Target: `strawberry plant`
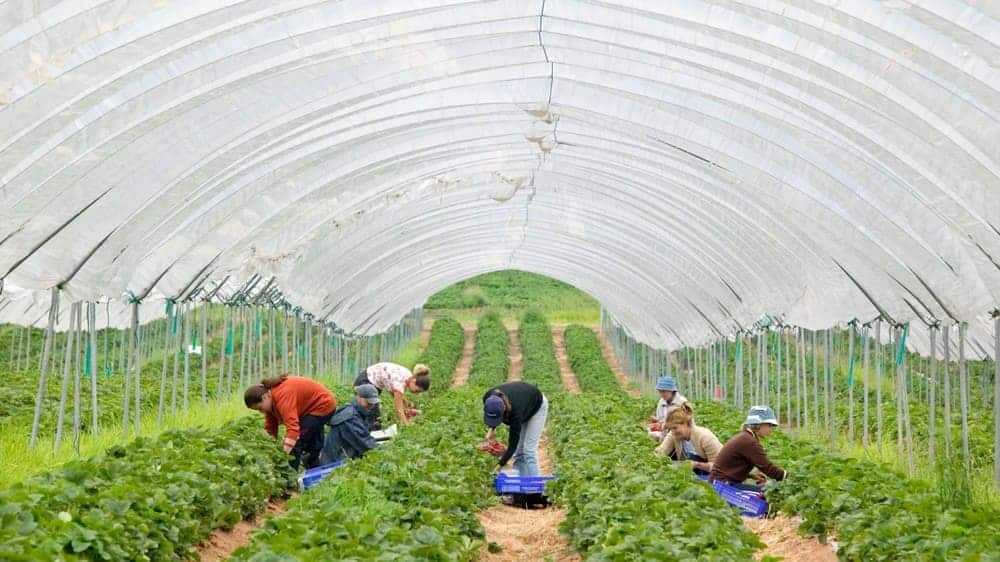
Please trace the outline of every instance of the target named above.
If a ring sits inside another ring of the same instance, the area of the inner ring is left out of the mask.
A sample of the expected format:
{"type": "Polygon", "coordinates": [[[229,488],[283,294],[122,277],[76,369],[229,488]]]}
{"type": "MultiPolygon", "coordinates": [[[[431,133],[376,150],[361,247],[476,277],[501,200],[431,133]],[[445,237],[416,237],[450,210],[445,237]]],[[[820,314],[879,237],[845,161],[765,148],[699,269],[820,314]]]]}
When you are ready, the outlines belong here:
{"type": "Polygon", "coordinates": [[[559,365],[555,357],[551,331],[550,327],[542,313],[536,310],[529,310],[521,319],[518,334],[522,350],[523,364],[522,379],[536,386],[547,395],[562,391],[562,384],[559,365]]]}
{"type": "Polygon", "coordinates": [[[283,494],[294,485],[294,475],[284,455],[261,430],[259,418],[248,417],[216,429],[166,432],[156,439],[140,438],[125,446],[116,446],[94,459],[71,462],[59,470],[39,475],[0,493],[0,560],[171,560],[194,554],[194,546],[207,537],[213,528],[233,526],[238,520],[261,511],[270,497],[283,494]]]}
{"type": "Polygon", "coordinates": [[[617,384],[592,331],[575,325],[566,330],[567,353],[584,394],[572,397],[562,392],[555,363],[548,325],[533,319],[531,329],[525,330],[522,322],[522,342],[525,352],[525,373],[535,373],[551,387],[547,392],[552,404],[549,430],[559,476],[548,489],[557,501],[567,507],[567,518],[563,526],[572,543],[589,560],[665,560],[688,559],[749,560],[761,543],[743,527],[736,511],[723,502],[713,490],[695,478],[692,472],[652,453],[649,438],[635,429],[645,405],[627,396],[617,384]]]}
{"type": "Polygon", "coordinates": [[[576,375],[582,392],[607,393],[613,395],[620,393],[620,388],[602,352],[599,341],[593,331],[588,328],[577,325],[570,325],[565,332],[565,344],[571,368],[576,375]]]}
{"type": "Polygon", "coordinates": [[[474,351],[474,360],[471,367],[468,384],[480,388],[487,388],[500,384],[506,380],[510,364],[509,355],[509,338],[506,328],[497,312],[490,312],[481,316],[478,322],[474,351]]]}
{"type": "MultiPolygon", "coordinates": [[[[781,482],[768,483],[767,497],[772,507],[803,518],[802,530],[823,535],[835,531],[840,548],[838,555],[845,560],[991,560],[1000,552],[1000,510],[992,505],[975,505],[968,507],[954,507],[942,498],[940,493],[926,482],[908,478],[896,471],[872,462],[830,453],[819,446],[778,432],[768,438],[765,446],[771,456],[789,470],[791,477],[781,482]]],[[[718,435],[723,438],[737,431],[742,420],[740,413],[717,403],[699,403],[696,408],[700,423],[717,430],[727,428],[718,435]]]]}
{"type": "MultiPolygon", "coordinates": [[[[339,469],[298,499],[289,502],[289,510],[283,517],[268,520],[265,528],[255,534],[252,543],[236,552],[233,559],[247,561],[341,559],[368,560],[474,560],[484,543],[484,532],[474,513],[492,501],[490,468],[495,462],[490,456],[477,453],[474,446],[483,435],[480,406],[481,390],[467,386],[453,391],[438,383],[428,393],[419,395],[423,416],[399,437],[339,469]]],[[[460,355],[465,337],[458,322],[437,320],[424,356],[433,372],[448,380],[460,355]]]]}
{"type": "Polygon", "coordinates": [[[426,364],[430,370],[432,391],[446,389],[451,386],[452,376],[456,365],[461,357],[464,344],[464,331],[460,323],[451,317],[435,320],[427,346],[417,362],[426,364]]]}
{"type": "Polygon", "coordinates": [[[361,560],[474,560],[484,543],[484,531],[475,516],[475,512],[492,501],[490,468],[496,460],[473,449],[482,435],[481,412],[476,406],[481,396],[480,389],[464,387],[442,392],[425,404],[422,418],[398,438],[337,470],[309,492],[289,503],[289,510],[282,518],[269,519],[264,529],[256,533],[251,544],[235,553],[233,559],[241,561],[344,559],[361,560]]]}

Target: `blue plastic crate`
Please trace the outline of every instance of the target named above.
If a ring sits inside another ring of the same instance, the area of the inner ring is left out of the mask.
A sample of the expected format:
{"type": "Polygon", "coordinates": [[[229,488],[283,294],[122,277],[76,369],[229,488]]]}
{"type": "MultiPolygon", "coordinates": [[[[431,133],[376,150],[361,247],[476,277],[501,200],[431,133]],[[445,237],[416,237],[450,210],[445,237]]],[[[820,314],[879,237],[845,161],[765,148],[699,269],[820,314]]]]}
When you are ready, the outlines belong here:
{"type": "Polygon", "coordinates": [[[543,493],[546,482],[555,478],[557,476],[517,476],[500,473],[495,476],[494,485],[497,494],[534,494],[543,493]]]}
{"type": "Polygon", "coordinates": [[[298,480],[300,489],[305,490],[313,486],[328,475],[334,470],[344,465],[344,461],[338,461],[333,463],[306,470],[298,480]]]}
{"type": "Polygon", "coordinates": [[[766,517],[768,510],[768,503],[763,499],[756,492],[740,489],[723,482],[717,481],[712,483],[713,488],[728,504],[739,509],[741,515],[751,517],[766,517]]]}

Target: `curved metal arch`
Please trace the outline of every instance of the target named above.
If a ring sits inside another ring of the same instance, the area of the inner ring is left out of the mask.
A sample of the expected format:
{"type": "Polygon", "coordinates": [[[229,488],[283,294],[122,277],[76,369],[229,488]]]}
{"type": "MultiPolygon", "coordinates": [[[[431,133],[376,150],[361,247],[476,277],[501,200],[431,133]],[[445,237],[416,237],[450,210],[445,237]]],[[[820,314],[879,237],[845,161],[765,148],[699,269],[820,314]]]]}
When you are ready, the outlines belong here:
{"type": "MultiPolygon", "coordinates": [[[[746,52],[747,59],[757,65],[780,60],[787,67],[804,60],[809,65],[815,84],[825,80],[814,96],[797,98],[811,106],[789,114],[789,120],[775,114],[780,105],[768,106],[769,111],[750,116],[746,111],[751,105],[739,103],[737,89],[731,95],[710,99],[705,96],[675,105],[673,112],[664,112],[649,128],[665,130],[670,127],[666,114],[688,121],[675,137],[680,150],[695,147],[730,163],[750,182],[759,182],[772,196],[767,200],[748,186],[727,191],[737,205],[757,205],[760,216],[785,216],[788,211],[803,214],[775,233],[759,227],[760,247],[754,250],[755,257],[764,258],[757,268],[778,267],[776,249],[784,244],[805,244],[819,261],[828,257],[847,263],[849,269],[861,268],[867,271],[855,272],[862,281],[875,283],[879,297],[900,301],[892,282],[929,303],[929,291],[945,292],[949,309],[958,303],[959,316],[968,316],[988,301],[997,273],[990,269],[991,253],[1000,253],[1000,230],[988,221],[990,205],[979,206],[977,185],[949,186],[949,176],[965,174],[969,182],[979,182],[980,191],[989,189],[988,180],[996,180],[999,160],[996,147],[986,142],[990,131],[1000,131],[991,98],[996,93],[1000,75],[980,64],[996,51],[987,31],[1000,28],[995,21],[952,13],[939,22],[911,19],[898,24],[905,15],[894,15],[892,24],[878,25],[884,20],[864,8],[867,2],[856,0],[835,8],[746,1],[742,2],[645,3],[626,17],[606,15],[623,12],[624,7],[571,1],[550,1],[545,18],[537,18],[539,43],[566,27],[589,29],[606,22],[628,32],[606,32],[603,44],[630,49],[641,40],[635,36],[658,28],[676,31],[680,42],[695,47],[709,32],[724,30],[717,34],[732,45],[721,49],[717,44],[713,47],[728,56],[746,52]],[[882,105],[901,127],[913,127],[908,137],[885,129],[863,129],[861,119],[837,124],[836,119],[862,113],[854,107],[837,108],[834,97],[845,87],[850,100],[871,106],[882,105]],[[826,118],[827,126],[818,128],[816,147],[797,146],[803,131],[791,123],[791,117],[826,118]],[[960,27],[977,36],[967,56],[955,48],[936,49],[935,43],[960,27]],[[919,131],[932,134],[927,147],[937,147],[943,156],[937,159],[927,157],[929,148],[910,147],[909,155],[895,139],[920,138],[919,131]],[[915,58],[893,56],[893,49],[906,42],[915,45],[915,58]],[[834,224],[828,213],[835,213],[848,230],[835,236],[827,236],[834,224]],[[774,33],[760,39],[740,26],[763,26],[774,33]],[[833,150],[865,155],[856,165],[844,157],[832,157],[833,150]],[[897,66],[892,72],[871,73],[877,65],[886,60],[897,66]],[[727,111],[734,117],[728,128],[712,127],[707,119],[723,122],[727,111]],[[803,177],[798,182],[782,176],[778,163],[803,177]],[[962,118],[962,111],[982,117],[980,127],[962,118]],[[939,92],[948,92],[947,107],[932,99],[939,92]],[[816,49],[834,46],[829,58],[818,57],[816,49]],[[825,112],[814,102],[829,99],[825,112]],[[936,208],[944,198],[950,205],[940,211],[936,208]],[[891,147],[874,153],[872,145],[891,147]],[[867,182],[886,182],[871,189],[867,182]],[[825,14],[838,17],[824,23],[825,14]],[[616,40],[628,33],[627,43],[616,40]],[[713,6],[724,6],[722,10],[712,10],[713,6]]],[[[605,102],[605,108],[597,107],[595,92],[601,91],[600,81],[623,81],[613,62],[590,62],[574,67],[563,62],[542,65],[531,57],[538,53],[532,46],[522,46],[525,56],[517,68],[531,68],[534,80],[557,86],[549,110],[603,114],[598,126],[564,117],[562,153],[559,148],[550,157],[536,157],[537,165],[550,167],[553,176],[567,182],[574,177],[577,198],[613,183],[643,196],[637,199],[652,216],[671,217],[683,226],[697,225],[698,214],[712,198],[681,200],[682,194],[672,193],[678,186],[688,189],[687,193],[708,193],[728,186],[722,179],[697,178],[696,173],[681,180],[681,174],[698,170],[677,160],[659,170],[647,165],[643,156],[661,154],[649,138],[629,145],[630,153],[606,149],[604,154],[619,161],[601,163],[590,144],[574,149],[564,143],[593,137],[611,140],[601,132],[617,128],[642,127],[637,110],[669,99],[661,92],[650,96],[649,89],[663,86],[673,88],[673,100],[697,91],[696,83],[626,77],[634,85],[618,88],[605,102]],[[671,190],[669,203],[657,205],[657,195],[671,190]],[[644,168],[633,173],[626,173],[626,167],[644,168]],[[582,181],[581,174],[591,174],[591,181],[582,181]]],[[[38,203],[71,185],[82,195],[102,174],[86,175],[87,157],[109,162],[135,154],[137,134],[152,147],[168,147],[166,134],[157,120],[177,119],[176,127],[193,127],[196,104],[209,102],[212,96],[264,92],[264,83],[250,76],[264,78],[284,61],[286,76],[308,77],[314,62],[338,60],[337,49],[312,48],[317,57],[305,64],[303,54],[287,56],[283,60],[268,58],[205,87],[204,76],[191,76],[199,87],[183,93],[186,105],[159,102],[155,95],[143,100],[150,106],[142,119],[123,124],[100,151],[85,152],[51,186],[45,183],[24,184],[37,192],[34,204],[17,207],[21,215],[6,223],[25,229],[23,234],[0,233],[8,248],[22,246],[29,238],[45,231],[50,218],[39,214],[38,203]],[[133,151],[110,152],[128,146],[133,151]]],[[[176,203],[190,192],[180,189],[156,192],[170,212],[134,218],[131,225],[120,229],[93,269],[111,264],[119,283],[142,282],[142,278],[162,279],[167,272],[159,268],[157,260],[179,263],[178,279],[219,257],[220,272],[249,266],[245,262],[255,242],[286,250],[290,255],[310,254],[325,257],[319,244],[325,221],[318,221],[295,240],[274,236],[288,222],[277,215],[249,216],[243,221],[250,229],[220,253],[209,251],[213,235],[206,233],[196,240],[200,250],[179,261],[176,254],[183,250],[176,235],[158,236],[170,217],[191,208],[176,203]],[[126,260],[117,260],[126,233],[147,230],[152,233],[130,251],[126,260]],[[125,274],[126,264],[137,267],[141,275],[125,274]]],[[[484,163],[490,159],[473,157],[499,147],[506,153],[499,170],[522,170],[533,162],[531,154],[500,138],[479,143],[462,155],[459,143],[435,142],[426,128],[389,146],[393,153],[371,164],[383,168],[409,161],[444,170],[466,159],[484,163]]],[[[353,87],[379,93],[372,103],[351,105],[350,109],[370,118],[391,110],[391,104],[401,107],[418,99],[422,88],[442,95],[471,76],[465,73],[426,74],[432,81],[422,83],[419,67],[406,61],[396,63],[407,74],[396,81],[377,78],[360,81],[353,87]],[[386,97],[379,86],[395,83],[398,90],[386,97]]],[[[418,11],[408,11],[407,2],[382,3],[365,7],[385,34],[350,51],[360,64],[373,61],[386,45],[403,45],[417,35],[409,35],[406,31],[393,33],[392,27],[406,21],[416,21],[418,11]]],[[[265,194],[289,198],[285,216],[307,209],[309,203],[338,191],[338,182],[349,181],[350,176],[329,174],[303,196],[293,189],[280,189],[263,153],[242,162],[250,173],[260,176],[265,194]]],[[[517,3],[494,3],[490,8],[503,15],[496,27],[511,31],[505,48],[482,51],[499,59],[494,67],[480,71],[483,89],[496,86],[504,73],[496,71],[526,28],[518,18],[534,17],[533,11],[517,3]]],[[[673,239],[693,256],[700,250],[705,253],[690,262],[708,273],[733,252],[710,251],[741,240],[708,224],[701,229],[691,226],[691,238],[673,239]]],[[[76,259],[91,247],[67,232],[40,250],[45,259],[33,260],[35,269],[59,262],[63,254],[76,259]]],[[[201,37],[221,41],[251,36],[243,32],[219,33],[220,15],[174,19],[202,32],[201,37]]],[[[448,36],[447,22],[429,21],[422,36],[453,39],[455,50],[439,60],[453,62],[470,41],[460,34],[448,36]]],[[[152,41],[155,39],[166,45],[157,53],[161,58],[143,59],[151,68],[179,51],[168,39],[172,31],[147,20],[144,24],[152,41]]],[[[300,172],[284,173],[285,181],[297,182],[304,177],[300,169],[322,153],[309,151],[320,145],[310,140],[288,154],[300,172]]],[[[299,130],[289,120],[263,121],[280,136],[320,133],[320,119],[305,119],[299,130]]],[[[281,20],[285,4],[254,11],[250,3],[237,3],[231,12],[247,14],[241,23],[248,25],[267,14],[281,20]]],[[[73,151],[72,147],[52,139],[53,125],[44,118],[39,121],[42,142],[38,145],[73,151]]],[[[810,286],[824,287],[832,282],[829,263],[810,265],[809,273],[817,277],[810,286]]],[[[38,179],[58,168],[58,158],[48,158],[36,167],[28,160],[19,160],[21,167],[31,165],[38,179]]],[[[88,151],[100,142],[101,127],[87,127],[77,138],[88,151]]],[[[318,19],[311,29],[354,27],[364,30],[366,23],[318,19]]],[[[210,161],[188,161],[176,167],[185,173],[211,174],[210,161]]],[[[758,81],[769,104],[777,101],[773,77],[765,75],[758,81]]],[[[253,213],[259,206],[239,202],[243,191],[230,191],[235,213],[253,213]]],[[[657,239],[658,231],[634,225],[631,242],[657,239]]],[[[167,165],[159,165],[170,158],[152,158],[137,165],[155,164],[150,170],[161,174],[171,172],[167,165]]],[[[343,8],[328,3],[297,3],[292,8],[311,5],[329,14],[343,8]]],[[[474,3],[461,3],[470,29],[480,24],[470,13],[474,3]]],[[[240,52],[257,57],[263,44],[246,43],[240,52]]],[[[17,109],[42,91],[18,92],[17,109]]],[[[124,116],[131,116],[109,96],[100,101],[124,116]]],[[[541,241],[564,249],[557,232],[541,241]]],[[[280,147],[273,139],[259,138],[265,151],[280,147]]],[[[214,154],[222,148],[211,144],[207,151],[191,151],[191,156],[214,154]]],[[[358,190],[377,190],[378,182],[360,182],[358,190]]],[[[237,156],[247,143],[230,144],[227,150],[237,156]]],[[[621,232],[598,222],[606,237],[621,232]]],[[[772,306],[790,306],[787,295],[771,303],[772,306]]],[[[216,60],[232,65],[237,60],[231,53],[216,60]]],[[[15,193],[15,187],[2,185],[3,198],[15,193]]],[[[544,58],[559,58],[560,52],[554,45],[544,58]]],[[[846,305],[857,303],[839,293],[837,299],[846,305]]],[[[133,79],[133,71],[146,66],[133,66],[122,76],[133,79]]],[[[207,49],[210,45],[190,43],[186,48],[207,49]]],[[[438,15],[448,13],[448,8],[428,8],[438,15]]],[[[0,45],[9,45],[10,35],[0,35],[0,45]]],[[[85,272],[92,285],[102,278],[85,272]]],[[[544,216],[534,218],[543,234],[544,216]]],[[[440,244],[446,246],[455,240],[443,235],[440,244]]],[[[548,253],[529,254],[544,262],[548,253]]],[[[746,213],[730,213],[719,217],[744,217],[746,213]]],[[[368,231],[359,228],[357,237],[368,238],[368,231]]],[[[768,296],[759,292],[752,296],[765,302],[768,296]]],[[[7,151],[13,158],[24,154],[23,151],[7,151]]],[[[200,54],[205,62],[212,56],[207,50],[200,54]]],[[[179,224],[196,226],[197,222],[187,219],[179,224]]],[[[948,10],[944,5],[936,6],[938,14],[948,10]]],[[[85,219],[95,220],[96,207],[85,219]]],[[[384,134],[386,129],[373,129],[373,134],[384,134]]],[[[95,62],[118,59],[94,57],[95,62]]],[[[164,187],[158,177],[154,189],[164,187]]],[[[330,256],[343,254],[333,247],[330,256]]],[[[754,71],[748,62],[744,74],[754,71]]],[[[476,92],[466,83],[464,92],[476,92]]],[[[234,185],[220,178],[220,185],[234,185]]],[[[612,218],[620,221],[627,213],[612,218]]],[[[182,282],[168,279],[168,285],[182,282]]],[[[131,87],[140,87],[136,78],[131,87]]]]}

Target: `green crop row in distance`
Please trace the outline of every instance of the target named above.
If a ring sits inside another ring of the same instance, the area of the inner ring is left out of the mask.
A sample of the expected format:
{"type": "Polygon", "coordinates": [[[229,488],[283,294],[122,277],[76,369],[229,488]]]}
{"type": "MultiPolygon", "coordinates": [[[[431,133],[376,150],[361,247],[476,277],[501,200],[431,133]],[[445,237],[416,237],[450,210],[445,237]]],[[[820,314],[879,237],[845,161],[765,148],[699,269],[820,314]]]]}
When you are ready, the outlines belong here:
{"type": "Polygon", "coordinates": [[[505,382],[510,367],[509,348],[510,341],[507,330],[498,313],[494,312],[489,312],[480,317],[476,333],[474,352],[474,360],[471,366],[468,385],[485,389],[505,382]]]}
{"type": "Polygon", "coordinates": [[[451,318],[444,318],[436,321],[433,325],[427,347],[423,352],[417,362],[426,364],[430,370],[432,385],[431,383],[431,392],[440,391],[450,388],[455,367],[460,359],[464,345],[464,332],[460,323],[451,318]]]}
{"type": "Polygon", "coordinates": [[[523,363],[522,380],[535,385],[547,395],[562,391],[562,383],[559,364],[555,357],[551,329],[544,315],[536,310],[529,310],[522,318],[519,326],[518,335],[522,351],[523,363]]]}

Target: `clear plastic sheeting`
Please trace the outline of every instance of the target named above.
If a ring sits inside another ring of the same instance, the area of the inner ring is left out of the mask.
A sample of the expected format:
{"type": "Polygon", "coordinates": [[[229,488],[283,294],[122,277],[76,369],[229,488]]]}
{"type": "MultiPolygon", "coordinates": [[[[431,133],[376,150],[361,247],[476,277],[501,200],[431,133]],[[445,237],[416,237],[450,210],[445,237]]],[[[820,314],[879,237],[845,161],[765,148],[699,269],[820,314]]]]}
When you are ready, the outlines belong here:
{"type": "MultiPolygon", "coordinates": [[[[44,300],[53,285],[65,290],[64,300],[181,298],[195,286],[253,275],[274,276],[288,301],[351,332],[383,331],[438,289],[476,273],[514,267],[560,278],[592,294],[639,340],[659,348],[696,345],[745,328],[766,313],[812,329],[882,315],[894,321],[967,321],[979,326],[1000,301],[1000,9],[995,3],[939,0],[741,1],[243,1],[96,1],[0,3],[0,272],[7,297],[44,300]]],[[[5,306],[3,319],[36,323],[37,306],[18,318],[18,307],[5,306]]]]}

